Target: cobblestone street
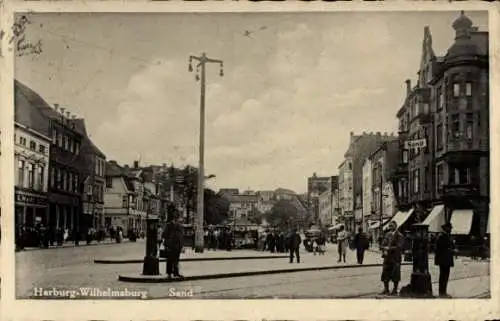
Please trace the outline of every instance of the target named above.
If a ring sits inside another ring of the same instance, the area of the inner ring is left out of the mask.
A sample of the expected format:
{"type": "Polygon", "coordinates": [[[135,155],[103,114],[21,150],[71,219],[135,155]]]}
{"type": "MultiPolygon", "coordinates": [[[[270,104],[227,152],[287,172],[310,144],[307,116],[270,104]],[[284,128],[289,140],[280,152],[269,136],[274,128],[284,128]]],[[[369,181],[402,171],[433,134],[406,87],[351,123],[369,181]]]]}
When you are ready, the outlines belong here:
{"type": "MultiPolygon", "coordinates": [[[[328,298],[375,297],[381,288],[380,279],[381,267],[365,267],[318,271],[272,274],[210,280],[189,281],[165,284],[152,284],[126,283],[118,281],[118,274],[137,273],[142,272],[142,264],[94,264],[93,259],[105,257],[130,257],[132,252],[137,253],[137,259],[143,253],[144,242],[130,243],[41,251],[16,252],[17,276],[16,274],[17,298],[31,297],[34,288],[78,289],[82,287],[122,289],[148,291],[148,298],[172,298],[174,292],[193,289],[193,298],[266,298],[271,297],[294,298],[311,298],[315,297],[328,298]]],[[[325,256],[318,256],[302,251],[302,264],[290,264],[286,258],[266,259],[208,261],[198,262],[181,262],[181,270],[184,275],[206,274],[245,271],[258,271],[278,269],[332,266],[336,264],[337,254],[331,248],[325,256]]],[[[487,296],[489,289],[489,263],[459,258],[450,276],[450,294],[458,298],[462,297],[487,296]]],[[[365,264],[381,263],[380,254],[367,251],[365,264]]],[[[206,252],[202,254],[196,254],[187,250],[183,257],[227,255],[228,252],[206,252]]],[[[263,252],[249,251],[231,251],[232,256],[253,256],[263,252]]],[[[403,266],[403,286],[408,282],[411,270],[411,266],[403,266]]],[[[355,265],[355,252],[349,252],[346,265],[355,265]]],[[[438,270],[432,265],[431,271],[434,284],[437,280],[438,270]]],[[[163,262],[159,267],[162,273],[166,270],[163,262]]]]}

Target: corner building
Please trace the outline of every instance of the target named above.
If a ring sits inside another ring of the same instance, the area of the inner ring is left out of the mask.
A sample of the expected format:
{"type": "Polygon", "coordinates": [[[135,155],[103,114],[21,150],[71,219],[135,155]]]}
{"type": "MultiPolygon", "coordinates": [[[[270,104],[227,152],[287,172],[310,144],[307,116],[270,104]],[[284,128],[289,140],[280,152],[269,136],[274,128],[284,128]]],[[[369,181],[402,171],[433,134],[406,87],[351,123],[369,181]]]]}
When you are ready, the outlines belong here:
{"type": "Polygon", "coordinates": [[[429,232],[439,232],[444,222],[451,222],[454,227],[452,232],[459,246],[467,244],[472,236],[482,237],[487,233],[489,205],[489,93],[488,33],[479,31],[463,11],[452,25],[455,32],[455,41],[442,58],[433,53],[431,32],[427,26],[424,30],[424,36],[422,56],[417,84],[413,88],[407,79],[407,97],[403,106],[398,112],[399,126],[400,158],[396,179],[398,206],[405,209],[414,208],[415,217],[410,221],[429,224],[429,232]],[[408,142],[426,142],[418,147],[409,146],[408,142]]]}

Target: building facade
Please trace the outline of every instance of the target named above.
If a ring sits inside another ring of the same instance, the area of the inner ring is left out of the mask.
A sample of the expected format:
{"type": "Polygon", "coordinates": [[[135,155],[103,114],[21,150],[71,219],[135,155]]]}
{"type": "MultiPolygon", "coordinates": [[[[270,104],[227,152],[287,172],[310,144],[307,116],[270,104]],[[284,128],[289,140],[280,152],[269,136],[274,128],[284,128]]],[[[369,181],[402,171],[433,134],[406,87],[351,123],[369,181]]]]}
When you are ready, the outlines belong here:
{"type": "MultiPolygon", "coordinates": [[[[363,205],[363,217],[368,221],[370,216],[372,212],[373,199],[372,188],[373,177],[372,176],[372,163],[370,158],[366,158],[363,167],[363,181],[362,185],[363,205]]],[[[367,226],[363,223],[363,227],[366,231],[367,226]]]]}
{"type": "Polygon", "coordinates": [[[46,223],[52,229],[60,227],[72,230],[73,234],[80,233],[80,218],[82,211],[82,204],[81,197],[83,190],[82,170],[84,166],[80,153],[80,149],[83,137],[77,132],[75,118],[63,108],[56,104],[53,108],[31,89],[15,80],[16,109],[23,104],[27,104],[36,108],[41,117],[36,116],[37,120],[42,121],[48,126],[49,136],[51,138],[48,189],[49,213],[46,223]]]}
{"type": "Polygon", "coordinates": [[[80,152],[84,166],[82,171],[84,187],[84,191],[82,195],[82,212],[81,227],[83,231],[89,228],[100,228],[104,226],[104,201],[105,179],[105,167],[106,157],[102,151],[94,144],[87,133],[85,123],[83,119],[76,119],[76,128],[83,138],[80,152]]]}
{"type": "Polygon", "coordinates": [[[45,135],[15,121],[14,146],[15,178],[15,217],[16,227],[22,226],[33,227],[38,223],[47,224],[48,220],[48,179],[50,144],[50,138],[45,135]]]}
{"type": "Polygon", "coordinates": [[[455,40],[444,56],[436,56],[433,50],[431,33],[427,26],[424,30],[424,36],[420,66],[416,85],[412,88],[410,80],[406,80],[407,94],[405,102],[397,114],[399,125],[400,158],[398,168],[394,175],[394,192],[400,209],[414,208],[416,215],[415,221],[423,221],[430,226],[430,232],[439,232],[441,225],[434,222],[451,221],[458,241],[465,240],[471,235],[480,237],[485,234],[489,212],[489,94],[488,33],[479,31],[468,17],[462,12],[452,25],[455,32],[455,40]]]}
{"type": "Polygon", "coordinates": [[[320,211],[319,199],[320,195],[326,191],[331,188],[331,177],[328,176],[324,177],[319,177],[316,173],[312,173],[314,174],[310,177],[308,179],[307,199],[309,206],[309,211],[312,216],[313,220],[316,221],[319,219],[320,211]]]}

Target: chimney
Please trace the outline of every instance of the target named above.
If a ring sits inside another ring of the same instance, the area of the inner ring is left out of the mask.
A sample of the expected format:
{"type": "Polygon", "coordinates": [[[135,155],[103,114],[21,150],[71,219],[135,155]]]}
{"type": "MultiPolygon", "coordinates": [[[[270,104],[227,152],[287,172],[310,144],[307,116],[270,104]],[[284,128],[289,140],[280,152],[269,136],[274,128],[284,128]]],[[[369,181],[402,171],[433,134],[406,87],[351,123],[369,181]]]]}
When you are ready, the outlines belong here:
{"type": "Polygon", "coordinates": [[[404,82],[406,83],[406,87],[407,95],[409,95],[411,91],[411,81],[412,80],[408,79],[404,82]]]}
{"type": "Polygon", "coordinates": [[[76,120],[76,116],[74,115],[71,116],[72,120],[76,120]]]}
{"type": "Polygon", "coordinates": [[[354,132],[352,130],[350,133],[351,138],[353,135],[354,137],[354,132]]]}
{"type": "Polygon", "coordinates": [[[381,132],[376,132],[377,137],[378,136],[381,136],[381,132]]]}
{"type": "Polygon", "coordinates": [[[368,134],[364,131],[361,133],[364,135],[368,134]]]}
{"type": "Polygon", "coordinates": [[[61,113],[63,117],[64,115],[65,108],[64,107],[60,107],[62,108],[58,108],[60,109],[60,113],[61,113]]]}
{"type": "Polygon", "coordinates": [[[57,112],[59,108],[59,104],[55,103],[54,106],[54,108],[57,112]]]}
{"type": "Polygon", "coordinates": [[[134,165],[133,163],[134,169],[138,169],[139,167],[139,161],[134,161],[134,165]]]}
{"type": "Polygon", "coordinates": [[[70,112],[66,112],[67,119],[68,117],[69,119],[71,115],[70,112]]]}

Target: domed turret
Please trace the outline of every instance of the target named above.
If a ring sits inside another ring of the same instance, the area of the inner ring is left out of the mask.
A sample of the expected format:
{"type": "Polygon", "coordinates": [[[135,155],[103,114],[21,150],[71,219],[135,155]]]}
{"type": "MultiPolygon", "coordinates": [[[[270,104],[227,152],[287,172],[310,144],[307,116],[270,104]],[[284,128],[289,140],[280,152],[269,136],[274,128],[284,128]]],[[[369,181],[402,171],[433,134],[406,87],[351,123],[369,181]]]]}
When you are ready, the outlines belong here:
{"type": "Polygon", "coordinates": [[[461,11],[461,15],[453,22],[452,26],[456,31],[460,30],[464,30],[471,29],[473,25],[473,22],[465,15],[464,11],[461,11]]]}
{"type": "Polygon", "coordinates": [[[454,43],[449,49],[447,54],[447,58],[462,56],[475,55],[477,52],[477,48],[476,44],[472,41],[471,34],[475,29],[473,27],[473,23],[465,14],[463,10],[460,16],[453,22],[452,26],[455,30],[456,34],[454,43]]]}

